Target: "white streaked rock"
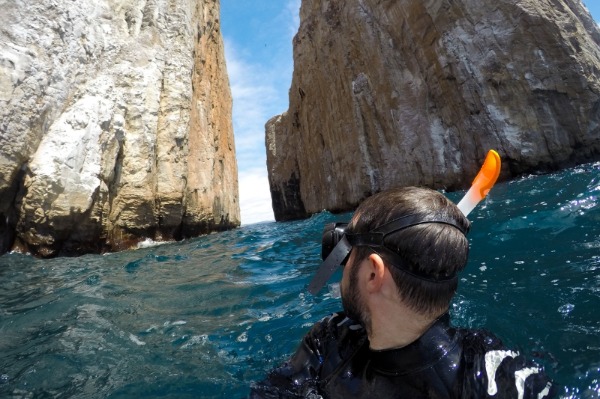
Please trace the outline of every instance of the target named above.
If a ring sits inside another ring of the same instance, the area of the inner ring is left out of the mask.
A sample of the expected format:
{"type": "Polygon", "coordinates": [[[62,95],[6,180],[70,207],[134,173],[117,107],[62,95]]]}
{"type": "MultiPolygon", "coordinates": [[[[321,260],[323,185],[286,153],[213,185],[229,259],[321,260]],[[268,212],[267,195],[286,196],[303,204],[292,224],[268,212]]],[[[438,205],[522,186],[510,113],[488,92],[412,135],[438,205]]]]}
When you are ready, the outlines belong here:
{"type": "Polygon", "coordinates": [[[15,237],[14,248],[45,256],[130,248],[143,239],[170,240],[238,226],[240,222],[235,154],[231,116],[231,97],[219,24],[219,0],[183,1],[173,8],[171,3],[158,0],[50,0],[42,2],[2,2],[0,17],[0,216],[0,232],[15,237]]]}

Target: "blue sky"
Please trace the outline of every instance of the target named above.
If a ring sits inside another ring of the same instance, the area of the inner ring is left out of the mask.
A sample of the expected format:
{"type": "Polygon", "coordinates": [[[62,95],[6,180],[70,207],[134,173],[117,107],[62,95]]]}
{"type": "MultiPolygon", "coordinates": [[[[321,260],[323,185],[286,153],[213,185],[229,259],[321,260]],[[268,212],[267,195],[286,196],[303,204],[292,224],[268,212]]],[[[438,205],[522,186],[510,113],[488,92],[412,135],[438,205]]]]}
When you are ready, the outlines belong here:
{"type": "Polygon", "coordinates": [[[221,0],[221,27],[225,44],[226,59],[233,99],[233,122],[238,163],[240,192],[240,201],[242,224],[247,224],[274,219],[267,176],[265,140],[265,124],[269,119],[286,111],[288,107],[288,92],[290,88],[293,68],[292,49],[292,39],[298,29],[300,0],[221,0]]]}
{"type": "MultiPolygon", "coordinates": [[[[292,40],[299,26],[299,16],[300,0],[221,0],[221,27],[225,44],[226,59],[233,99],[233,122],[239,171],[240,201],[242,224],[250,224],[263,221],[274,220],[267,176],[264,124],[271,118],[286,111],[288,107],[288,92],[290,87],[293,68],[292,49],[292,40]]],[[[584,0],[585,4],[596,21],[600,21],[600,0],[584,0]]]]}

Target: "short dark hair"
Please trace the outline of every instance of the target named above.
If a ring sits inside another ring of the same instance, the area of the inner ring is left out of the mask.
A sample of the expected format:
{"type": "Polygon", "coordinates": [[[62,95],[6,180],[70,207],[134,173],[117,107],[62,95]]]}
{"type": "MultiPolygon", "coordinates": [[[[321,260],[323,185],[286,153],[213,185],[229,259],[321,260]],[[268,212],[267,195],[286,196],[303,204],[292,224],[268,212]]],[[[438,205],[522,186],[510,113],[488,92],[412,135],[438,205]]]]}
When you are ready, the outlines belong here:
{"type": "MultiPolygon", "coordinates": [[[[409,227],[386,236],[385,247],[400,255],[407,270],[437,278],[455,275],[465,267],[468,259],[469,245],[467,238],[458,228],[442,223],[426,223],[409,227]]],[[[406,215],[430,216],[434,215],[450,220],[465,231],[469,228],[470,223],[458,208],[442,194],[434,190],[416,187],[403,187],[382,192],[369,197],[358,207],[348,227],[348,232],[353,234],[366,233],[390,221],[406,215]]],[[[426,315],[438,315],[446,311],[458,287],[458,277],[443,281],[435,282],[417,277],[387,262],[383,253],[384,261],[396,284],[401,299],[412,309],[426,315]]],[[[360,262],[378,249],[360,246],[353,248],[356,263],[360,262]]]]}

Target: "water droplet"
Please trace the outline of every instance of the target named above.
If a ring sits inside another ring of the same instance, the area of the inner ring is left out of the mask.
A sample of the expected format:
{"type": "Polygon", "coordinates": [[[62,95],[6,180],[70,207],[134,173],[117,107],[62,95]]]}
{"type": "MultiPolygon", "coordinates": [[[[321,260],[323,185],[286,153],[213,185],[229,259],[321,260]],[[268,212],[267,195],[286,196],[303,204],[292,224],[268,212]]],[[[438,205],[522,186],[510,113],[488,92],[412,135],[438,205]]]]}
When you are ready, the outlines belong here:
{"type": "Polygon", "coordinates": [[[100,281],[100,276],[96,275],[91,275],[93,276],[89,276],[86,280],[86,284],[92,286],[97,285],[100,281]]]}
{"type": "Polygon", "coordinates": [[[335,299],[339,299],[341,296],[340,285],[339,283],[335,283],[333,284],[329,284],[328,287],[329,292],[331,296],[331,298],[335,299]]]}
{"type": "Polygon", "coordinates": [[[240,342],[247,342],[248,340],[248,336],[247,332],[245,332],[243,333],[237,337],[237,341],[240,342]]]}
{"type": "Polygon", "coordinates": [[[572,312],[575,306],[576,305],[570,304],[566,304],[564,305],[563,305],[558,308],[558,312],[565,316],[566,316],[571,312],[572,312]]]}

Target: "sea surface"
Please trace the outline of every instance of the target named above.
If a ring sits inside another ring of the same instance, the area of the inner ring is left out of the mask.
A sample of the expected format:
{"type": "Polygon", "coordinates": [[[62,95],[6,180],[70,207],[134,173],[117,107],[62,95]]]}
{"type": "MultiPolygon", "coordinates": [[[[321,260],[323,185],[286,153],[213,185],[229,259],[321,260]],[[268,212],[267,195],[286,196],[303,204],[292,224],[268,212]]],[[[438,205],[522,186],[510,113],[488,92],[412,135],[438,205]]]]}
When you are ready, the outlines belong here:
{"type": "MultiPolygon", "coordinates": [[[[324,316],[341,308],[340,301],[326,290],[313,297],[305,289],[320,261],[321,229],[326,222],[348,220],[352,214],[334,215],[323,212],[307,220],[287,223],[262,223],[186,241],[147,247],[122,253],[42,260],[19,254],[0,256],[0,398],[235,398],[247,396],[251,384],[291,355],[309,327],[324,316]]],[[[562,398],[600,398],[600,162],[546,175],[530,176],[495,186],[487,200],[471,213],[471,256],[451,310],[455,325],[491,329],[510,346],[538,359],[560,388],[562,398]]],[[[457,202],[463,193],[446,193],[457,202]]]]}

